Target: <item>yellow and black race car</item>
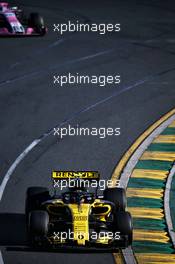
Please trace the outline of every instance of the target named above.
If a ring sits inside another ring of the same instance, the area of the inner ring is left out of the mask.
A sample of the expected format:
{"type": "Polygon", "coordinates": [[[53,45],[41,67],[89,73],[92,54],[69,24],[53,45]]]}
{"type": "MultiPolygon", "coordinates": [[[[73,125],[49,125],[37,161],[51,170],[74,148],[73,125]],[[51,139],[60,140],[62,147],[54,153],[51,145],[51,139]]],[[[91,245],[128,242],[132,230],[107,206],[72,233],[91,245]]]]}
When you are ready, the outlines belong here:
{"type": "Polygon", "coordinates": [[[43,187],[31,187],[27,189],[25,209],[28,234],[30,244],[33,247],[58,249],[63,248],[70,247],[95,249],[99,248],[108,249],[114,251],[119,248],[126,248],[132,244],[132,221],[130,213],[125,211],[126,207],[126,199],[125,190],[117,187],[113,188],[107,188],[103,191],[103,195],[98,195],[97,188],[94,192],[89,190],[86,185],[92,179],[91,175],[86,172],[78,175],[77,173],[73,175],[68,173],[57,174],[57,181],[70,179],[71,176],[77,184],[74,184],[73,187],[67,186],[66,190],[58,193],[55,190],[53,195],[50,195],[49,190],[43,187]],[[82,185],[79,180],[83,178],[86,184],[82,185]]]}

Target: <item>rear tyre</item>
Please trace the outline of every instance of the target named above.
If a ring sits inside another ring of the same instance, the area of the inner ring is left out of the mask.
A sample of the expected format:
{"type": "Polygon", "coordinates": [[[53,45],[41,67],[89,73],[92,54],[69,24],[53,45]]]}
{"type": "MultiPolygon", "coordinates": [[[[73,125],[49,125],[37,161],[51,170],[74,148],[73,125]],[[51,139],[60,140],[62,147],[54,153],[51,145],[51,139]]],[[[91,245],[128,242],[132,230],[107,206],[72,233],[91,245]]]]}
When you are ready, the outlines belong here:
{"type": "Polygon", "coordinates": [[[114,203],[116,208],[114,208],[118,211],[125,211],[127,203],[126,197],[126,193],[124,189],[122,188],[108,188],[104,190],[104,199],[109,201],[113,203],[114,203]]]}
{"type": "Polygon", "coordinates": [[[46,31],[46,29],[43,18],[37,13],[31,13],[29,19],[29,27],[31,27],[35,29],[36,33],[37,33],[41,35],[45,35],[46,31]]]}

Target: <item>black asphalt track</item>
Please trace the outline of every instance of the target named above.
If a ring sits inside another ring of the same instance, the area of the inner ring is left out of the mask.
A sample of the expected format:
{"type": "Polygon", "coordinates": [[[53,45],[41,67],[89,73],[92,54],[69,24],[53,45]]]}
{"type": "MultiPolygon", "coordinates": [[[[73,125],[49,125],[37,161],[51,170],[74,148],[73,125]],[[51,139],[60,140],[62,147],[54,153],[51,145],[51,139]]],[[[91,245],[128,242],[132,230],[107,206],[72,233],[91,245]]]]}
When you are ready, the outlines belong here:
{"type": "Polygon", "coordinates": [[[24,38],[0,39],[1,54],[0,59],[0,181],[2,181],[7,171],[14,161],[32,141],[38,138],[52,128],[71,118],[71,125],[86,127],[104,127],[121,128],[121,136],[111,136],[101,139],[95,136],[65,137],[61,140],[52,134],[47,137],[30,152],[14,171],[5,189],[0,206],[0,242],[4,264],[55,263],[72,263],[93,264],[114,263],[112,254],[106,253],[97,254],[93,253],[85,254],[28,252],[19,248],[25,244],[24,207],[24,200],[26,188],[33,185],[51,186],[50,176],[52,170],[58,169],[87,170],[99,170],[103,179],[109,179],[113,169],[124,153],[139,135],[150,125],[175,106],[175,102],[175,22],[174,18],[175,6],[172,1],[69,1],[41,1],[27,0],[25,1],[16,1],[15,4],[20,4],[27,12],[38,11],[43,15],[48,26],[48,34],[41,38],[24,38]],[[106,74],[121,75],[121,84],[102,87],[95,85],[78,85],[59,87],[53,85],[53,75],[69,73],[67,72],[94,75],[106,74]],[[68,20],[95,23],[121,23],[121,32],[102,35],[95,33],[67,33],[61,36],[53,31],[53,23],[64,23],[68,20]]]}

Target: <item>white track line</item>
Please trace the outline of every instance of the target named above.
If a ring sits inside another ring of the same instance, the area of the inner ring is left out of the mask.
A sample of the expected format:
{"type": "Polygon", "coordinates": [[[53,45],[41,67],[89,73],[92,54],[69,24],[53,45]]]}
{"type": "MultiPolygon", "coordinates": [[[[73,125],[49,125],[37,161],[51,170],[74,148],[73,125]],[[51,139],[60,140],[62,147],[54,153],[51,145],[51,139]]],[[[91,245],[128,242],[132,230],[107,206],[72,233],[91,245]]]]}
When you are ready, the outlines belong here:
{"type": "Polygon", "coordinates": [[[13,65],[10,65],[9,69],[12,70],[20,65],[22,65],[26,62],[27,62],[38,55],[44,53],[48,50],[57,46],[61,44],[67,40],[71,38],[69,37],[70,38],[60,39],[48,45],[47,47],[40,50],[35,51],[37,52],[32,53],[32,55],[27,55],[29,56],[25,59],[12,64],[13,65]]]}
{"type": "Polygon", "coordinates": [[[123,258],[124,256],[125,263],[130,264],[137,264],[137,262],[134,256],[133,251],[131,246],[127,248],[122,250],[123,258]]]}
{"type": "MultiPolygon", "coordinates": [[[[165,128],[171,124],[175,119],[175,115],[172,116],[164,122],[149,135],[142,143],[137,149],[131,157],[127,163],[120,178],[120,185],[124,188],[126,189],[133,170],[135,167],[139,159],[143,153],[152,142],[154,139],[156,137],[163,132],[165,128]]],[[[129,249],[122,250],[123,255],[126,263],[129,264],[136,264],[137,262],[134,255],[132,248],[127,248],[129,249]]],[[[171,219],[170,215],[167,219],[171,219]]]]}
{"type": "Polygon", "coordinates": [[[0,264],[4,264],[1,251],[0,252],[0,264]]]}
{"type": "Polygon", "coordinates": [[[20,154],[15,161],[11,166],[5,175],[5,176],[0,186],[0,200],[1,202],[2,196],[8,181],[10,178],[10,177],[15,170],[18,165],[32,149],[42,140],[38,139],[36,140],[35,140],[20,154]]]}
{"type": "MultiPolygon", "coordinates": [[[[52,71],[67,65],[71,65],[91,59],[104,55],[112,53],[116,49],[109,49],[99,52],[95,53],[85,56],[70,60],[67,61],[62,63],[56,64],[55,66],[51,66],[49,69],[49,71],[52,71]]],[[[34,71],[32,71],[28,73],[21,75],[15,77],[11,79],[1,80],[0,81],[0,87],[3,86],[5,86],[7,84],[13,83],[17,81],[23,80],[29,77],[32,77],[41,74],[48,73],[48,68],[43,68],[45,69],[34,71]]]]}
{"type": "Polygon", "coordinates": [[[137,163],[139,159],[148,146],[151,144],[155,137],[156,137],[163,132],[164,129],[172,123],[175,119],[175,115],[172,116],[164,122],[151,133],[142,143],[137,149],[131,157],[127,163],[121,175],[120,179],[120,183],[123,188],[127,188],[128,182],[133,170],[137,163]]]}
{"type": "Polygon", "coordinates": [[[173,178],[173,177],[175,174],[175,163],[173,167],[174,168],[172,168],[168,177],[168,179],[166,183],[164,203],[164,206],[165,216],[168,228],[169,234],[173,243],[173,244],[175,248],[175,232],[173,230],[173,225],[171,216],[170,203],[170,195],[171,185],[173,178]]]}

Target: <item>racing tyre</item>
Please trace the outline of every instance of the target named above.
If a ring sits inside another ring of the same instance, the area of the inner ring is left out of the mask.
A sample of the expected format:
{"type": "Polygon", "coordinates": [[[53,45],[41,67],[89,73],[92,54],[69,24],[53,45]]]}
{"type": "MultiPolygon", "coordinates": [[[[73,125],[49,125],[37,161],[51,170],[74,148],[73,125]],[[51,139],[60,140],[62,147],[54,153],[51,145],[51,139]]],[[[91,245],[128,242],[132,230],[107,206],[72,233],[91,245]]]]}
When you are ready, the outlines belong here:
{"type": "Polygon", "coordinates": [[[29,215],[30,211],[36,210],[40,208],[40,204],[46,200],[48,200],[50,197],[48,188],[42,187],[30,187],[27,189],[26,196],[25,207],[25,211],[27,223],[28,223],[29,215]]]}
{"type": "Polygon", "coordinates": [[[41,35],[45,35],[46,31],[46,29],[43,18],[37,13],[31,13],[29,19],[29,27],[31,27],[35,29],[37,31],[35,32],[41,35]]]}
{"type": "Polygon", "coordinates": [[[122,188],[108,188],[104,190],[104,199],[114,203],[116,207],[116,210],[119,211],[125,211],[127,202],[126,197],[126,193],[124,189],[122,188]]]}
{"type": "Polygon", "coordinates": [[[30,211],[29,220],[29,226],[30,234],[34,236],[43,236],[47,235],[48,231],[49,217],[48,213],[45,211],[40,210],[36,210],[31,212],[30,211]]]}
{"type": "Polygon", "coordinates": [[[47,236],[49,223],[49,216],[47,212],[45,211],[39,210],[34,211],[30,212],[29,217],[29,244],[34,247],[42,246],[42,240],[44,243],[44,238],[47,236]]]}
{"type": "Polygon", "coordinates": [[[113,232],[120,232],[120,235],[126,236],[128,237],[128,241],[127,246],[130,246],[132,244],[133,236],[133,231],[132,218],[129,212],[117,212],[114,218],[113,227],[113,232]]]}

